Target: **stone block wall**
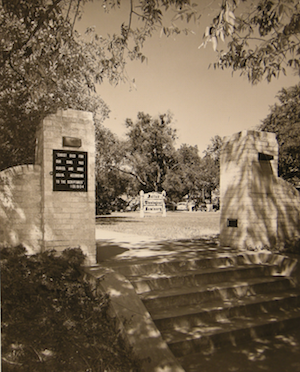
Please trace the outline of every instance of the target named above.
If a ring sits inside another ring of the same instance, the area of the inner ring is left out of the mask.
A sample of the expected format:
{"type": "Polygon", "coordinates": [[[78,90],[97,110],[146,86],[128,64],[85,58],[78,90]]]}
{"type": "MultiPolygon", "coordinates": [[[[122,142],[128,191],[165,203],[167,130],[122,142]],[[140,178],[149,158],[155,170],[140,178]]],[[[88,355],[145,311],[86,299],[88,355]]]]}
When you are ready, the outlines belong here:
{"type": "Polygon", "coordinates": [[[37,140],[36,163],[41,165],[42,205],[42,218],[43,250],[53,248],[60,251],[70,247],[80,247],[88,257],[87,262],[91,264],[95,262],[95,157],[95,132],[93,121],[92,113],[74,110],[67,110],[65,111],[58,111],[55,115],[51,115],[46,118],[38,131],[37,140]],[[88,188],[87,192],[74,191],[70,192],[53,190],[53,149],[58,150],[74,150],[83,151],[88,153],[88,167],[87,171],[88,175],[88,188]],[[81,147],[75,148],[63,145],[63,137],[79,138],[81,141],[81,147]]]}
{"type": "Polygon", "coordinates": [[[288,240],[295,244],[300,227],[298,223],[300,199],[296,189],[277,177],[278,161],[278,145],[274,133],[250,131],[243,131],[225,139],[221,154],[220,195],[221,199],[220,244],[245,249],[258,249],[267,248],[280,249],[284,248],[288,240]]]}
{"type": "Polygon", "coordinates": [[[36,253],[40,251],[42,235],[41,216],[41,208],[40,167],[36,165],[19,165],[21,166],[12,167],[0,172],[0,244],[3,246],[15,246],[21,244],[25,246],[30,253],[36,253]]]}
{"type": "Polygon", "coordinates": [[[95,229],[95,134],[92,114],[87,112],[72,110],[65,110],[49,116],[43,120],[37,133],[36,160],[36,165],[24,165],[10,168],[0,173],[0,244],[8,246],[23,244],[31,254],[46,250],[53,249],[59,252],[67,248],[80,247],[87,257],[86,264],[95,264],[96,256],[95,229]],[[70,187],[68,191],[57,191],[54,175],[56,168],[54,158],[54,150],[68,155],[87,156],[86,163],[82,166],[77,164],[71,172],[68,165],[64,177],[76,177],[70,180],[63,179],[66,183],[70,181],[74,187],[70,187]],[[82,190],[76,189],[80,182],[78,176],[83,177],[86,187],[82,190]],[[65,141],[66,137],[70,141],[65,141]]]}

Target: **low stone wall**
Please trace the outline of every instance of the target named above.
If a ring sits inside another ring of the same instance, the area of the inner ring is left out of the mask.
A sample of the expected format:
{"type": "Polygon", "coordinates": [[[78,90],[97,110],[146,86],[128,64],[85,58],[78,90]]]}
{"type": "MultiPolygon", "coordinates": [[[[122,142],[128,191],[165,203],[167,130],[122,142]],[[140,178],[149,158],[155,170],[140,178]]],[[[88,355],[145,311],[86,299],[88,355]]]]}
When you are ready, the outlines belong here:
{"type": "Polygon", "coordinates": [[[42,235],[41,214],[41,195],[40,176],[41,168],[37,165],[19,165],[21,166],[12,167],[0,172],[0,244],[3,246],[15,246],[22,243],[30,253],[36,253],[40,251],[42,235]]]}

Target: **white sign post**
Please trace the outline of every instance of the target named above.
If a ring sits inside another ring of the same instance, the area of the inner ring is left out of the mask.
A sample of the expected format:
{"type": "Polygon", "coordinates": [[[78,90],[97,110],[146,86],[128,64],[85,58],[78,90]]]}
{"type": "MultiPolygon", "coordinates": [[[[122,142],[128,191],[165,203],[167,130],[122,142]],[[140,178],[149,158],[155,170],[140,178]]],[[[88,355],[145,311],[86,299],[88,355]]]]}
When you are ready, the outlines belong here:
{"type": "Polygon", "coordinates": [[[162,217],[166,217],[166,213],[165,200],[166,193],[164,190],[162,193],[156,192],[150,192],[145,194],[141,189],[140,194],[140,216],[142,219],[145,215],[145,213],[162,213],[162,217]]]}

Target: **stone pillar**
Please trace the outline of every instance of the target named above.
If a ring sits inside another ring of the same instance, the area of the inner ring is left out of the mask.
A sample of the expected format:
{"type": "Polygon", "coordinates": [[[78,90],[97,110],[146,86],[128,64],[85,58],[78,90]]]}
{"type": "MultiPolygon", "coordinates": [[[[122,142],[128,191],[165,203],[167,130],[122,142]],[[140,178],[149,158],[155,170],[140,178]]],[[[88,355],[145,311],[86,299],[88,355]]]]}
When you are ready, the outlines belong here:
{"type": "Polygon", "coordinates": [[[42,250],[53,249],[61,251],[67,248],[80,247],[87,256],[87,264],[95,263],[96,254],[95,233],[95,134],[92,113],[74,110],[59,111],[45,118],[38,132],[37,139],[36,163],[41,166],[42,214],[42,250]]]}
{"type": "Polygon", "coordinates": [[[166,217],[166,207],[165,202],[166,196],[166,192],[164,189],[162,192],[162,216],[165,217],[166,217]]]}
{"type": "Polygon", "coordinates": [[[144,218],[145,214],[144,216],[144,192],[142,189],[140,192],[140,218],[144,218]]]}
{"type": "Polygon", "coordinates": [[[259,249],[273,247],[277,244],[277,205],[274,179],[276,181],[278,164],[278,145],[274,133],[250,131],[243,131],[226,138],[221,152],[220,167],[220,188],[221,206],[220,229],[220,245],[246,249],[259,249]]]}

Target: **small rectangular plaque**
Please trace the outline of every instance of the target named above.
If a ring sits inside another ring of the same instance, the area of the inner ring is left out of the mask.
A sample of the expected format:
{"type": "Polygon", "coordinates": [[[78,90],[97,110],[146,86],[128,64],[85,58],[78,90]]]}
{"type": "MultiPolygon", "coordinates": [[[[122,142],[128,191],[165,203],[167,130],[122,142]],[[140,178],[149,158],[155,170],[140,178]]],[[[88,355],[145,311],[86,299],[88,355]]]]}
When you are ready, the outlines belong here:
{"type": "Polygon", "coordinates": [[[82,142],[80,138],[68,137],[63,137],[63,147],[74,147],[78,148],[82,146],[82,142]]]}
{"type": "Polygon", "coordinates": [[[238,227],[238,220],[236,219],[227,219],[227,227],[238,227]]]}
{"type": "Polygon", "coordinates": [[[274,159],[274,156],[272,155],[267,154],[263,153],[258,153],[258,160],[261,161],[270,161],[274,159]]]}
{"type": "Polygon", "coordinates": [[[53,191],[74,191],[87,192],[87,180],[88,174],[87,170],[88,164],[88,156],[87,152],[74,151],[70,150],[53,150],[53,191]]]}

